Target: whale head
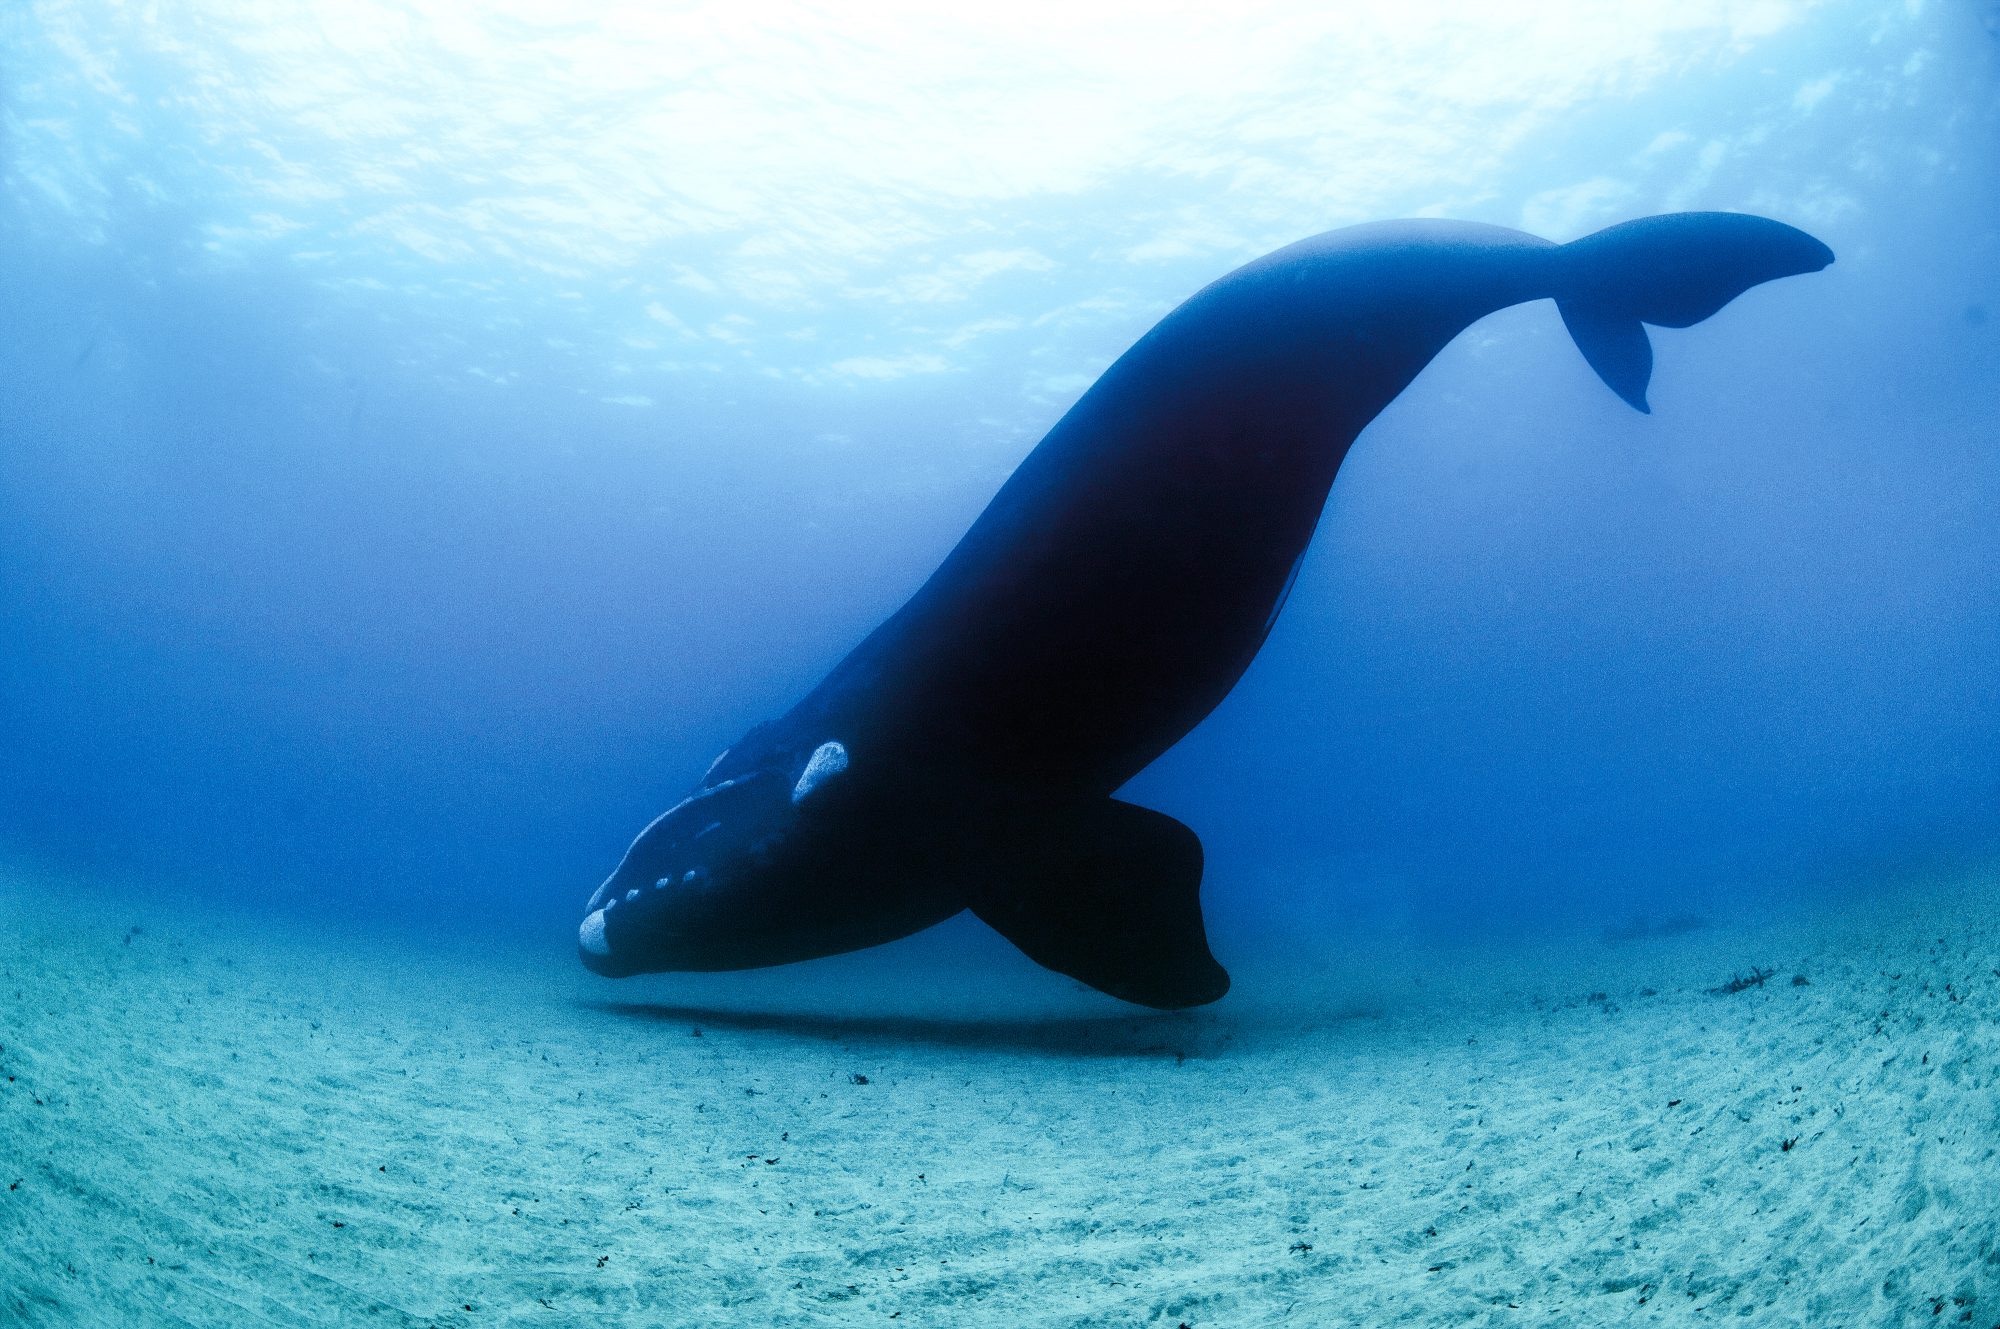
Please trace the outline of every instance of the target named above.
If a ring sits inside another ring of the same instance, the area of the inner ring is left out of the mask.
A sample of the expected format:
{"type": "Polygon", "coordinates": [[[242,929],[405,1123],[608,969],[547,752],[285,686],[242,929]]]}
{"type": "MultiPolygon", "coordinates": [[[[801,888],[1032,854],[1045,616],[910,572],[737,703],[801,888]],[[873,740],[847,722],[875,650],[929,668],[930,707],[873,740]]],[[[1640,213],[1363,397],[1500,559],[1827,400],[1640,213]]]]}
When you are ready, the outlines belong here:
{"type": "Polygon", "coordinates": [[[938,920],[926,911],[922,922],[878,936],[888,921],[865,886],[871,860],[866,809],[857,810],[847,747],[833,738],[755,757],[724,753],[693,793],[644,828],[615,870],[590,898],[578,932],[578,958],[592,971],[612,978],[655,972],[749,968],[811,958],[876,943],[938,920]]]}

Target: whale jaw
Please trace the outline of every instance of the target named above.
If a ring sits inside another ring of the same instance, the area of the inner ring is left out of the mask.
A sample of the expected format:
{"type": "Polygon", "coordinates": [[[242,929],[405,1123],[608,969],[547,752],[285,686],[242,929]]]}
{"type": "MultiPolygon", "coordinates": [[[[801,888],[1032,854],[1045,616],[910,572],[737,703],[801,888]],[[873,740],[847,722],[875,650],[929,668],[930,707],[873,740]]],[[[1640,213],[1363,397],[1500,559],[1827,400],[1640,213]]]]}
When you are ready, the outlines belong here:
{"type": "Polygon", "coordinates": [[[579,923],[577,958],[591,972],[614,979],[649,973],[727,971],[780,965],[839,954],[889,942],[939,923],[964,909],[964,899],[953,878],[903,850],[871,823],[815,814],[810,823],[767,836],[721,828],[691,845],[695,864],[641,886],[615,880],[579,923]]]}
{"type": "Polygon", "coordinates": [[[759,844],[744,857],[717,861],[640,887],[608,882],[578,927],[578,958],[587,969],[604,977],[758,968],[819,958],[886,943],[938,924],[967,907],[1037,963],[1121,1000],[1157,1009],[1181,1009],[1220,1000],[1231,980],[1209,949],[1198,896],[1204,857],[1196,834],[1170,816],[1109,798],[967,800],[954,814],[931,802],[841,806],[781,841],[759,844]]]}

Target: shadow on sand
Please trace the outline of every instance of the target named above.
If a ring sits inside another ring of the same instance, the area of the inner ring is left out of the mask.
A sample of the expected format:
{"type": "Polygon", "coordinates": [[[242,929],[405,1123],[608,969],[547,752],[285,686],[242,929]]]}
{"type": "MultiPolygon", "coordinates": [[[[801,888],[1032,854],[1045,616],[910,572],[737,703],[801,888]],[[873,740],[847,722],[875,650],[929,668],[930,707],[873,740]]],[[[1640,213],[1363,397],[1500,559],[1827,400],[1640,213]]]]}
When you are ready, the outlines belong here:
{"type": "Polygon", "coordinates": [[[787,1035],[844,1044],[871,1043],[917,1044],[961,1049],[1024,1052],[1073,1057],[1162,1057],[1180,1060],[1211,1055],[1230,1035],[1214,1016],[1193,1012],[995,1017],[905,1014],[839,1014],[798,1010],[762,1010],[660,1003],[594,1002],[587,1006],[612,1015],[684,1027],[787,1035]]]}

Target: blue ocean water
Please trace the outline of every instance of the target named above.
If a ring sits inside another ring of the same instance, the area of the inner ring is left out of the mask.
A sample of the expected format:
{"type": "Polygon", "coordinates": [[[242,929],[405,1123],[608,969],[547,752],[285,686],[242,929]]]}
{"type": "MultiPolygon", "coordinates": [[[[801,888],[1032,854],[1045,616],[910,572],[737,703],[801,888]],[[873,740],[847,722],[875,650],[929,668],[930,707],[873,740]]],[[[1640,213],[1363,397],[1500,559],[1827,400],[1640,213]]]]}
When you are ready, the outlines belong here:
{"type": "Polygon", "coordinates": [[[1257,664],[1222,709],[1127,791],[1202,834],[1211,924],[1241,954],[1282,936],[1338,959],[1344,929],[1385,920],[1443,934],[1545,933],[1784,909],[2000,850],[2000,467],[1992,415],[2000,373],[2000,45],[1989,6],[1850,2],[1415,13],[1276,8],[1163,22],[1089,8],[950,18],[893,7],[863,18],[809,7],[343,6],[335,13],[222,4],[158,8],[110,3],[17,3],[0,27],[0,858],[151,891],[345,918],[418,912],[465,929],[526,929],[565,947],[582,901],[632,836],[747,726],[781,712],[924,579],[1027,450],[1106,365],[1179,299],[1243,261],[1308,234],[1376,217],[1461,216],[1565,240],[1625,218],[1690,208],[1754,211],[1809,229],[1840,256],[1827,272],[1758,289],[1700,328],[1658,332],[1652,416],[1634,415],[1593,378],[1547,303],[1502,312],[1467,331],[1364,436],[1344,467],[1292,599],[1257,664]]]}

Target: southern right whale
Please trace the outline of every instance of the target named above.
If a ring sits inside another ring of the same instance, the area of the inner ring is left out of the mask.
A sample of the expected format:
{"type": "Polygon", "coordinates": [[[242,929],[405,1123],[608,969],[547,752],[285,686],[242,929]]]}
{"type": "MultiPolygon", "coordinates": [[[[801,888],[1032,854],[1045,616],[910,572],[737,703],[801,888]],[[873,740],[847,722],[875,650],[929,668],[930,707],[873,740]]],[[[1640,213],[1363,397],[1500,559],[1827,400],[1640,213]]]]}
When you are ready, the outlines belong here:
{"type": "Polygon", "coordinates": [[[1340,464],[1356,435],[1465,327],[1504,306],[1551,297],[1586,361],[1621,398],[1643,412],[1653,358],[1644,325],[1697,324],[1754,284],[1823,268],[1834,256],[1817,239],[1773,220],[1728,213],[1679,213],[1626,222],[1563,245],[1502,227],[1437,220],[1392,221],[1328,232],[1260,258],[1214,282],[1165,317],[1107,370],[1029,455],[930,579],[785,716],[754,729],[720,755],[686,798],[646,827],[589,902],[577,937],[582,963],[603,975],[766,966],[871,946],[920,930],[969,907],[1038,962],[1127,1001],[1169,1009],[1217,1000],[1229,984],[1208,946],[1199,903],[1201,843],[1181,822],[1112,796],[1219,704],[1256,655],[1283,603],[1340,464]]]}

